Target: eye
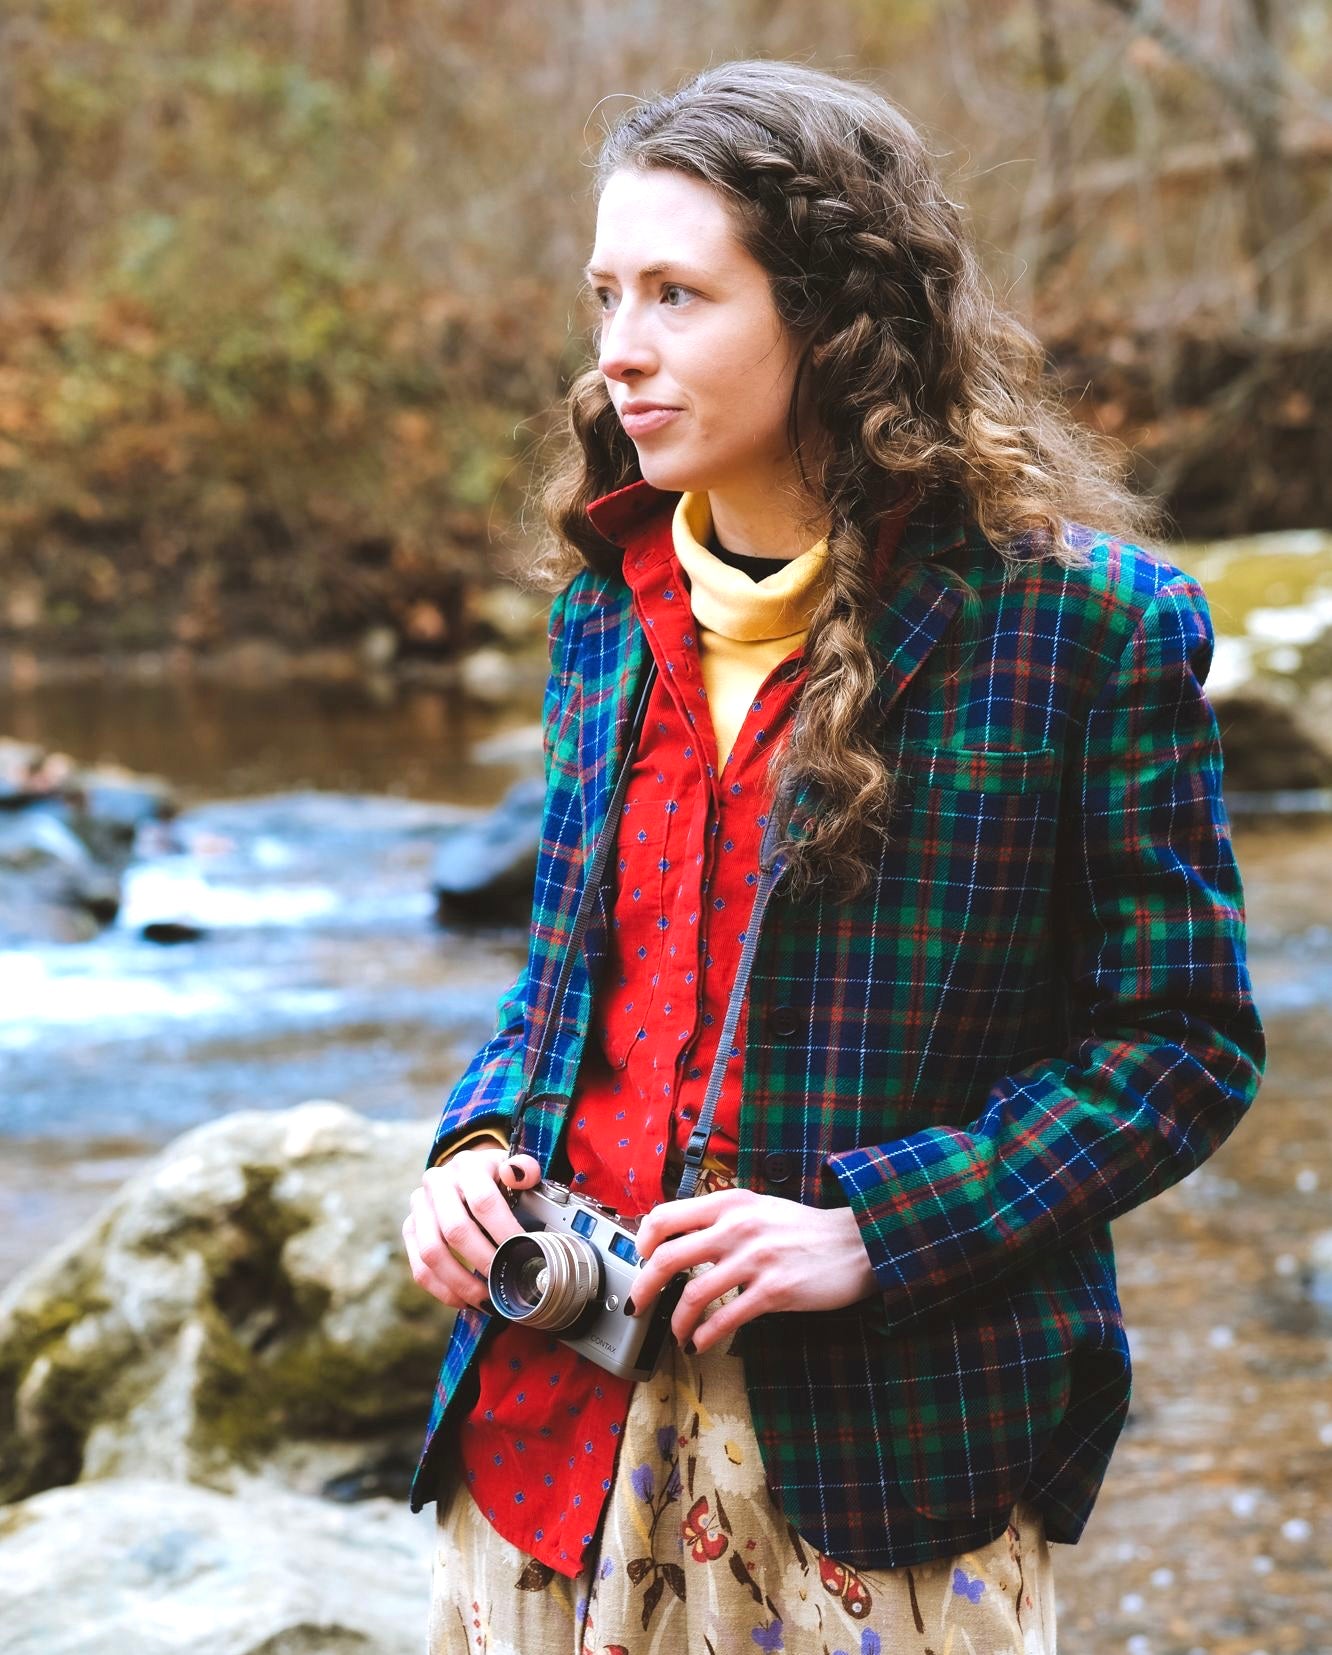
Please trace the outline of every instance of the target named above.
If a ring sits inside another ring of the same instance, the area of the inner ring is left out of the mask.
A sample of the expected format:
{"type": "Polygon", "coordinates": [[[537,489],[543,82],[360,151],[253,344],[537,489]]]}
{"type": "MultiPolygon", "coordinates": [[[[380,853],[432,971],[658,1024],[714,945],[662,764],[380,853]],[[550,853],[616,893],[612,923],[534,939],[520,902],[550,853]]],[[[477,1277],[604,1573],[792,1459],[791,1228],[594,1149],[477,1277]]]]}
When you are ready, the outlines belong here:
{"type": "MultiPolygon", "coordinates": [[[[662,283],[661,296],[667,308],[679,309],[687,305],[694,296],[693,291],[680,283],[662,283]]],[[[605,286],[586,289],[587,301],[595,313],[608,315],[617,302],[615,293],[605,286]]]]}

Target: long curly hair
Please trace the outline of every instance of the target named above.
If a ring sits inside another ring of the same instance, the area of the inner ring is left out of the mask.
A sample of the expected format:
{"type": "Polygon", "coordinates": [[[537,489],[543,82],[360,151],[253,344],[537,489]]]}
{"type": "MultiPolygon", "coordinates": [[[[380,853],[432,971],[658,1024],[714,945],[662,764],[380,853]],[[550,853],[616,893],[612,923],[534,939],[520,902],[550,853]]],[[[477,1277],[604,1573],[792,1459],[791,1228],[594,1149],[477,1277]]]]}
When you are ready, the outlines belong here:
{"type": "MultiPolygon", "coordinates": [[[[807,675],[789,738],[776,746],[769,771],[793,891],[826,881],[847,897],[860,893],[872,878],[874,842],[888,838],[897,777],[875,740],[881,666],[866,635],[902,566],[879,570],[873,554],[882,522],[909,497],[927,510],[944,499],[962,507],[1006,559],[1078,561],[1067,528],[1074,523],[1125,534],[1155,527],[1155,508],[1125,488],[1116,449],[1073,422],[1049,379],[1039,341],[994,302],[957,204],[948,198],[923,139],[899,109],[873,89],[804,65],[752,59],[707,68],[673,91],[636,105],[610,129],[597,158],[595,196],[619,168],[676,169],[720,191],[739,240],[767,272],[777,312],[801,348],[788,414],[788,436],[804,487],[829,526],[826,586],[802,651],[807,675]],[[810,785],[819,810],[793,835],[789,806],[801,786],[810,785]],[[821,432],[817,444],[802,441],[797,405],[803,397],[821,432]]],[[[603,377],[594,365],[571,380],[556,434],[561,450],[539,481],[539,498],[548,532],[525,574],[538,587],[557,591],[581,568],[619,574],[621,553],[592,528],[589,502],[640,477],[635,448],[619,422],[603,377]]]]}

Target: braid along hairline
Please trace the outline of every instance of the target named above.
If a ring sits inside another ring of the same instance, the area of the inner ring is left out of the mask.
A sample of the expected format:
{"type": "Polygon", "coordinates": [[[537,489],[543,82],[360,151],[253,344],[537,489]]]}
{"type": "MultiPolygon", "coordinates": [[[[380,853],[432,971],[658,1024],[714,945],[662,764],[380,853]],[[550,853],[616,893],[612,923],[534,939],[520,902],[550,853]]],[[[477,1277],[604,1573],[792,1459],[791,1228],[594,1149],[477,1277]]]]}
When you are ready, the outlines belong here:
{"type": "MultiPolygon", "coordinates": [[[[598,163],[598,190],[620,168],[675,169],[715,187],[733,213],[737,237],[768,272],[777,311],[801,344],[788,426],[801,477],[830,522],[827,599],[811,622],[805,645],[806,680],[795,725],[771,755],[769,775],[787,805],[805,782],[820,809],[789,841],[788,873],[797,888],[831,877],[849,893],[872,874],[873,842],[887,835],[897,781],[881,750],[877,695],[864,693],[882,670],[868,638],[870,619],[889,594],[872,586],[877,527],[903,496],[960,498],[968,514],[1005,557],[1079,558],[1064,532],[1071,521],[1124,533],[1153,526],[1157,513],[1121,484],[1122,455],[1110,442],[1075,426],[1047,381],[1041,346],[1017,319],[995,306],[959,208],[946,193],[920,136],[902,113],[873,90],[800,65],[759,61],[723,64],[630,111],[608,134],[598,163]],[[834,441],[809,469],[795,409],[803,391],[834,441]]],[[[531,569],[532,579],[555,589],[580,567],[618,573],[618,553],[595,532],[585,510],[592,500],[642,475],[600,375],[592,365],[573,380],[565,400],[564,451],[545,477],[542,500],[550,533],[531,569]]]]}

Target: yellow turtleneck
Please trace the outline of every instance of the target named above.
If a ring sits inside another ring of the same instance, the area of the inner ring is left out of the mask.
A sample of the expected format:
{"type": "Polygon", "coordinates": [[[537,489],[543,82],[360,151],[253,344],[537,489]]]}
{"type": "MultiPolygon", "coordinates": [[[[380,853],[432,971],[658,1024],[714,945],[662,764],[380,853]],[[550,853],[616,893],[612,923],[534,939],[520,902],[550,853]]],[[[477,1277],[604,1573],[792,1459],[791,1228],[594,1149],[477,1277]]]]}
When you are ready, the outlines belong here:
{"type": "Polygon", "coordinates": [[[708,494],[684,492],[676,506],[672,524],[674,550],[690,583],[690,602],[699,637],[700,665],[716,738],[719,767],[724,765],[758,688],[771,670],[803,643],[821,595],[827,548],[826,538],[784,565],[774,561],[774,573],[756,582],[741,570],[718,559],[707,547],[713,528],[708,494]]]}

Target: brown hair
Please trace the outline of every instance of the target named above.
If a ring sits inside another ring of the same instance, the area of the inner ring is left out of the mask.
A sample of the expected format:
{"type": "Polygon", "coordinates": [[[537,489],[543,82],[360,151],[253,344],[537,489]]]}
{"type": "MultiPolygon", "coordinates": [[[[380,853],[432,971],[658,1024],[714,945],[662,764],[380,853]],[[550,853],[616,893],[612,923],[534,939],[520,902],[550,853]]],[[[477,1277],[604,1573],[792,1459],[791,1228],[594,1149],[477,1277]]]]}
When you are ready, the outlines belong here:
{"type": "MultiPolygon", "coordinates": [[[[1126,533],[1152,527],[1154,509],[1125,488],[1108,444],[1074,424],[1046,377],[1043,350],[1028,330],[996,306],[963,223],[962,210],[946,195],[921,136],[900,111],[873,89],[802,65],[757,59],[710,67],[672,92],[634,106],[608,133],[597,161],[596,194],[621,167],[674,169],[704,180],[725,197],[739,240],[768,272],[777,313],[802,345],[789,413],[788,432],[806,487],[830,523],[827,590],[811,622],[803,657],[807,675],[791,737],[775,749],[768,778],[786,810],[797,786],[811,784],[821,805],[803,838],[785,841],[791,886],[798,891],[826,878],[850,896],[870,880],[869,840],[886,836],[895,787],[892,766],[875,744],[878,661],[867,640],[867,626],[887,595],[874,587],[872,554],[879,526],[909,491],[923,500],[959,499],[991,542],[1009,559],[1078,560],[1066,534],[1069,522],[1126,533]],[[802,394],[826,438],[808,469],[796,411],[802,394]]],[[[620,426],[602,375],[594,365],[574,378],[564,403],[563,452],[544,478],[540,500],[551,534],[528,575],[556,591],[581,567],[618,574],[620,554],[590,525],[589,502],[640,477],[635,448],[620,426]]]]}

